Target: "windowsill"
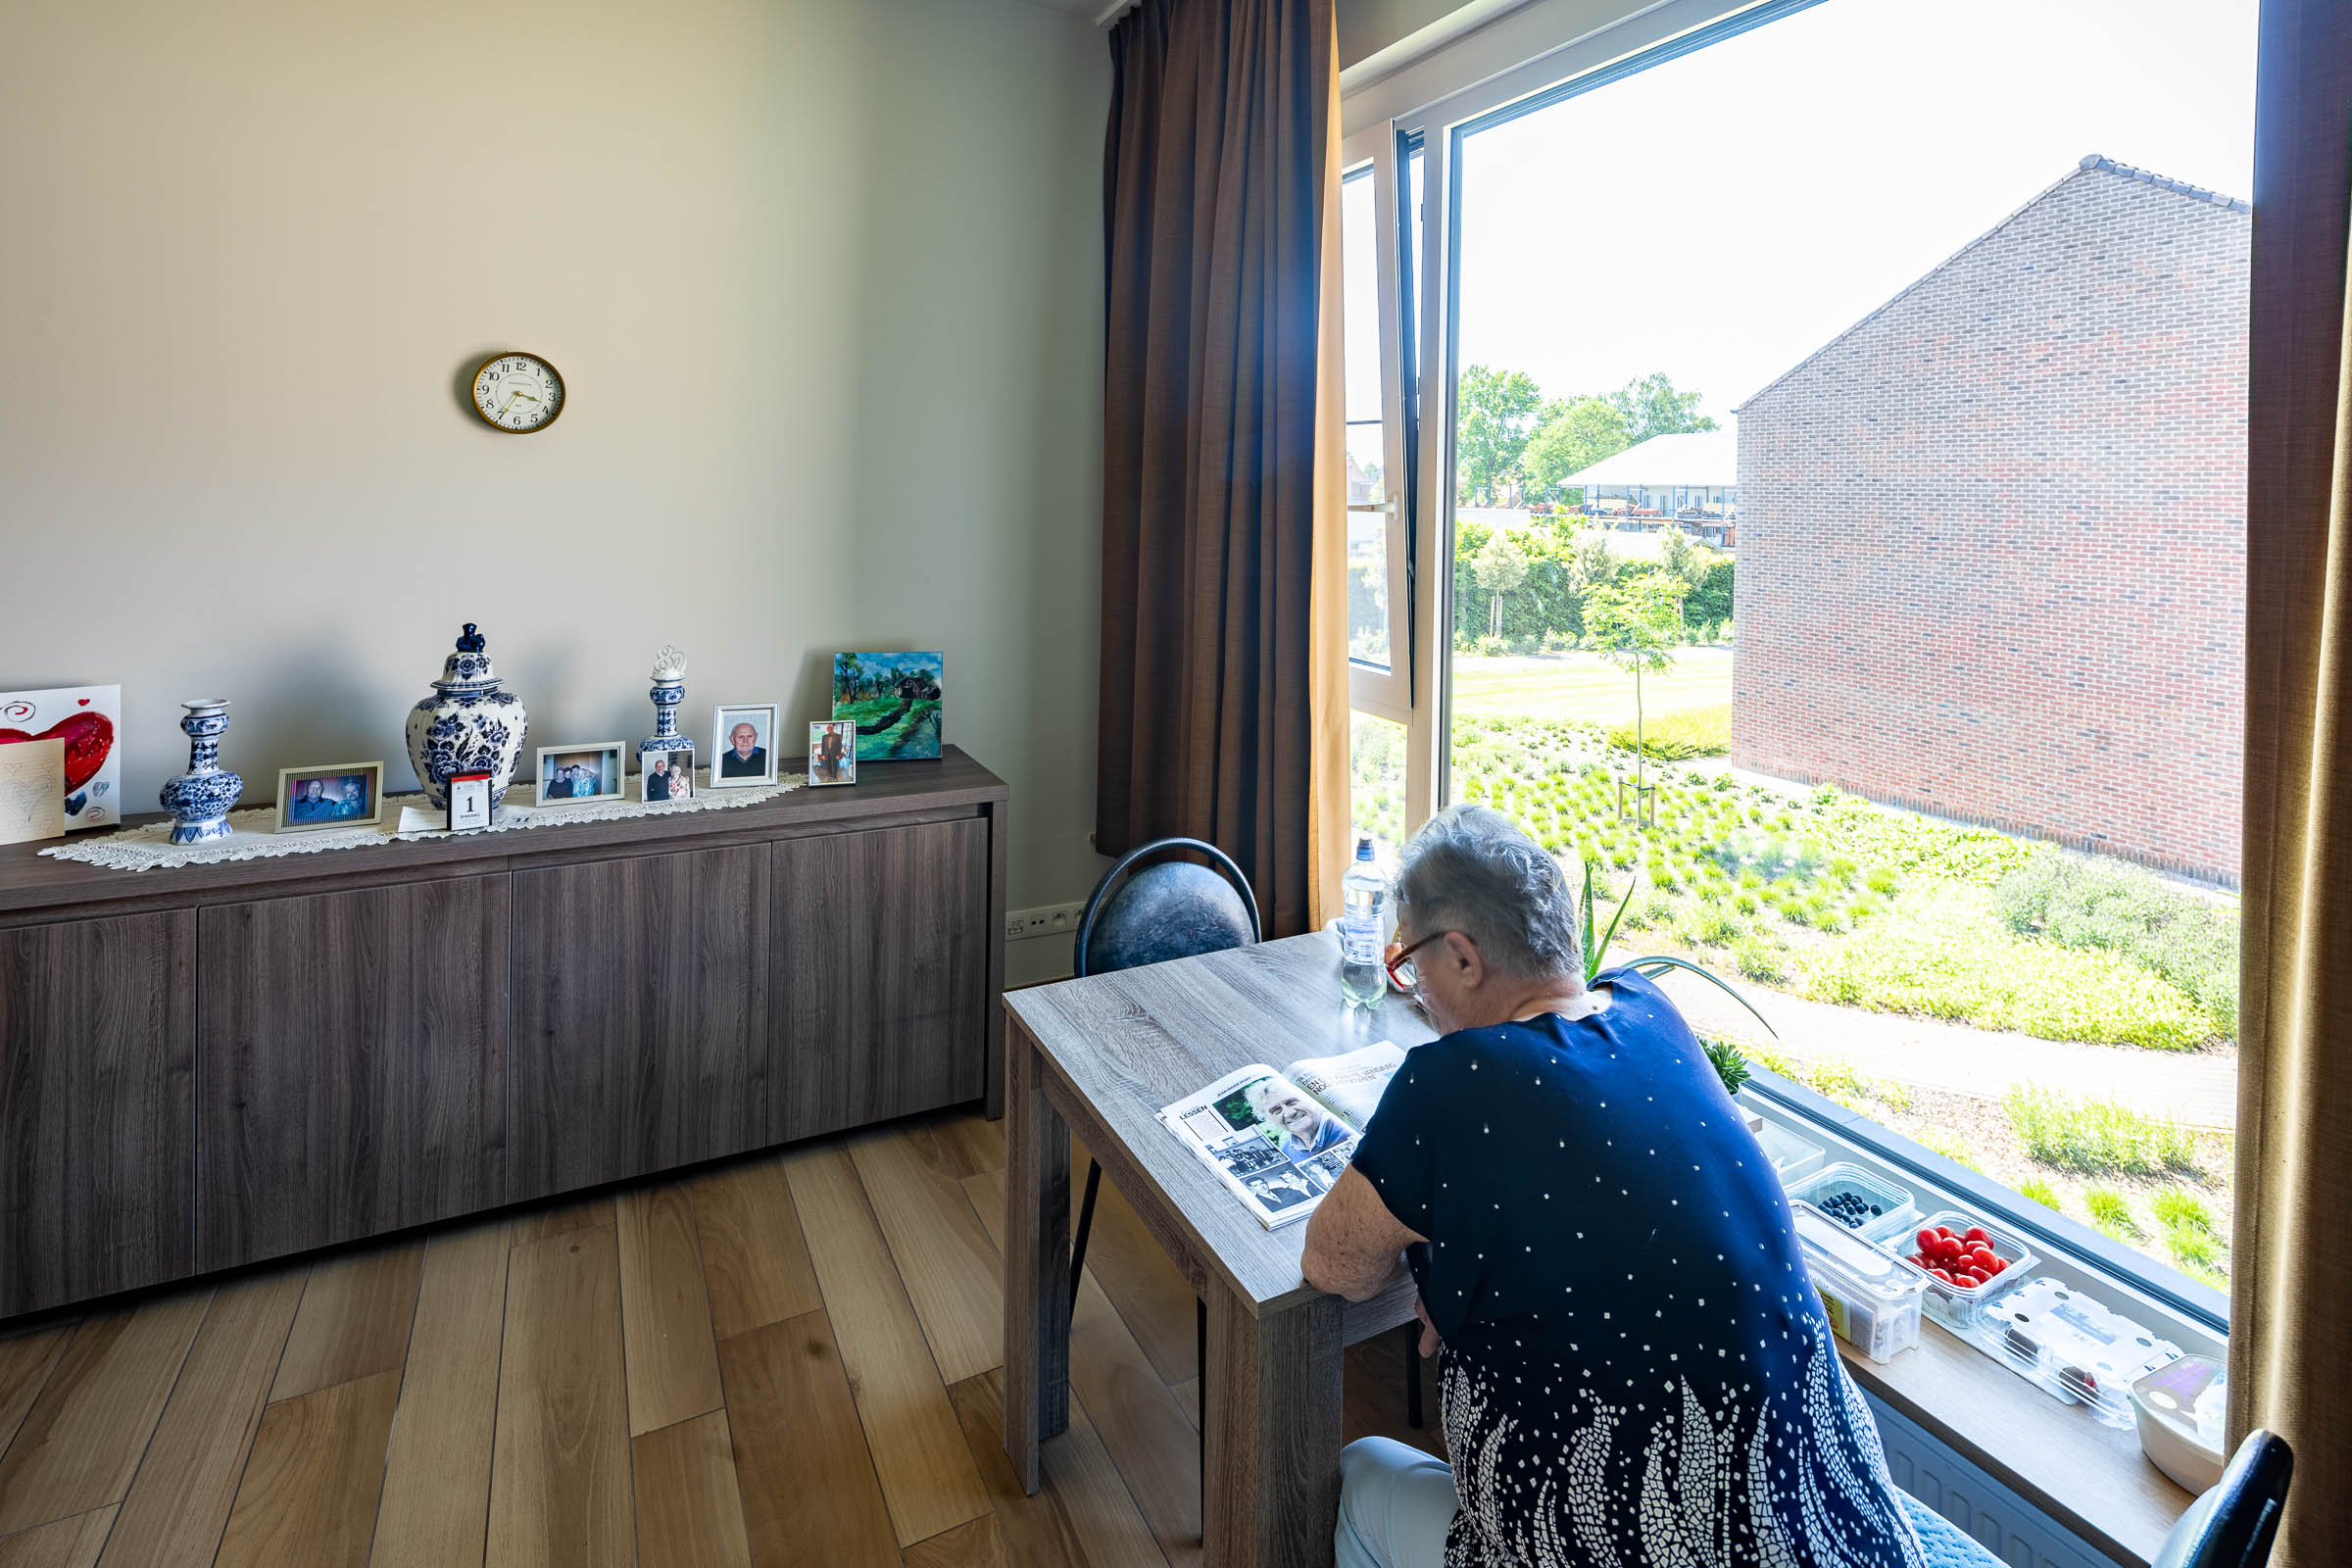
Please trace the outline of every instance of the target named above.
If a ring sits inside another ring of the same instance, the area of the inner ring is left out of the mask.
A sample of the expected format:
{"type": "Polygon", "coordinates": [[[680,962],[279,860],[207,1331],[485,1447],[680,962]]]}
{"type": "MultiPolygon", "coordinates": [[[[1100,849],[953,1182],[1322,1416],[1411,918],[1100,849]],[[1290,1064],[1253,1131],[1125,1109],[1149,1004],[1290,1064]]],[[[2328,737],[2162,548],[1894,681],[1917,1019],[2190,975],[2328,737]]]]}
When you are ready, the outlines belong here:
{"type": "MultiPolygon", "coordinates": [[[[2063,1404],[1933,1320],[1923,1319],[1920,1346],[1879,1365],[1838,1343],[1855,1382],[2008,1487],[2093,1548],[2123,1563],[2148,1564],[2192,1497],[2144,1457],[2135,1431],[2106,1426],[2081,1405],[2063,1404]]],[[[1825,1156],[1886,1173],[1913,1190],[1924,1209],[1949,1202],[2014,1223],[2025,1218],[2048,1256],[2034,1269],[2079,1283],[2197,1353],[2225,1354],[2220,1295],[2061,1217],[2019,1216],[2017,1205],[2030,1203],[1985,1179],[1771,1073],[1761,1071],[1740,1099],[1755,1111],[1825,1148],[1825,1156]]]]}

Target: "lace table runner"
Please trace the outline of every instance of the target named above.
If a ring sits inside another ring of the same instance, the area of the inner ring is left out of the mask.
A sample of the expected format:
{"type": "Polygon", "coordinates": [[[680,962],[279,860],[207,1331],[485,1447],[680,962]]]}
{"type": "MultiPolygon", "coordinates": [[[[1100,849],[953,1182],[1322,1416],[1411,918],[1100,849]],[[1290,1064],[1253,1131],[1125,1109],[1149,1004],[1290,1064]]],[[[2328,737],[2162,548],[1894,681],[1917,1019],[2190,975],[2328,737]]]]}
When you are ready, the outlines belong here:
{"type": "MultiPolygon", "coordinates": [[[[462,836],[437,828],[402,830],[402,807],[430,809],[422,793],[384,798],[384,820],[374,824],[276,833],[274,807],[247,808],[229,813],[230,835],[198,844],[171,845],[171,822],[163,821],[45,848],[40,855],[127,871],[239,861],[368,847],[403,841],[462,836]]],[[[526,804],[531,791],[521,787],[510,790],[498,823],[471,833],[490,833],[752,806],[806,786],[806,774],[783,775],[775,785],[710,789],[703,768],[695,795],[687,801],[663,803],[616,800],[544,807],[526,804]]]]}

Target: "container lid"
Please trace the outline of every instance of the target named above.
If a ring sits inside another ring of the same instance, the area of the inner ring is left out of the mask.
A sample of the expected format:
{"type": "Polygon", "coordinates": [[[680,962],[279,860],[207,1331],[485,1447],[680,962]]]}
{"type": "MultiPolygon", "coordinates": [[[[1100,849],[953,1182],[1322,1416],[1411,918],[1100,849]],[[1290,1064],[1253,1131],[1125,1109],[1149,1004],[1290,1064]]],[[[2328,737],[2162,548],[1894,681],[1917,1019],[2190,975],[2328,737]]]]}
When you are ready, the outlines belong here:
{"type": "Polygon", "coordinates": [[[474,623],[466,623],[452,653],[446,658],[442,679],[432,684],[441,689],[494,686],[500,684],[493,671],[491,661],[485,650],[485,641],[474,623]]]}
{"type": "Polygon", "coordinates": [[[1886,1250],[1866,1240],[1807,1202],[1799,1200],[1791,1204],[1796,1233],[1810,1267],[1826,1268],[1846,1283],[1884,1297],[1917,1296],[1925,1289],[1922,1280],[1886,1250]]]}

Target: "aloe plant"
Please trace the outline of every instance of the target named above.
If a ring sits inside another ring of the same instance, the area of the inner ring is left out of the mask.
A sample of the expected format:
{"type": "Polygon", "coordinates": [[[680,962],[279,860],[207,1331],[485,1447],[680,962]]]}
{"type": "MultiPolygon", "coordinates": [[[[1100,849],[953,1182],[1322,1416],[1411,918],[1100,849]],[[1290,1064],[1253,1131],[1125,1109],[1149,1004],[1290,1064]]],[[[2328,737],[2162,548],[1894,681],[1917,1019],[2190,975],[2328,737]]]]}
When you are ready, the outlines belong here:
{"type": "MultiPolygon", "coordinates": [[[[1599,976],[1603,954],[1614,937],[1638,887],[1638,879],[1629,878],[1627,890],[1604,931],[1597,929],[1592,867],[1587,860],[1581,913],[1584,942],[1585,981],[1589,986],[1599,976]]],[[[1724,991],[1761,1023],[1775,1039],[1779,1037],[1768,1021],[1737,988],[1699,964],[1671,956],[1655,955],[1630,960],[1620,966],[1650,977],[1674,968],[1695,974],[1724,991]]],[[[1707,1040],[1701,1044],[1729,1093],[1735,1094],[1752,1075],[1748,1063],[1737,1049],[1721,1041],[1707,1040]]]]}

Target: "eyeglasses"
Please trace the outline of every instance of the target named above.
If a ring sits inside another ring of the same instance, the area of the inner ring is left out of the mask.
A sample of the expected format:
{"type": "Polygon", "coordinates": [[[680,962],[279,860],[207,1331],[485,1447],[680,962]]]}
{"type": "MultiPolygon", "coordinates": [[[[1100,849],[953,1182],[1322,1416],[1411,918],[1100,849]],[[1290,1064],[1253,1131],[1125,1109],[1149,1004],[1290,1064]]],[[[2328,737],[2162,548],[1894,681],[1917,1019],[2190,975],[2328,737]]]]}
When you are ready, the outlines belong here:
{"type": "Polygon", "coordinates": [[[1390,982],[1402,994],[1411,996],[1417,988],[1417,976],[1411,961],[1412,953],[1447,934],[1445,930],[1427,934],[1408,946],[1397,948],[1393,945],[1384,962],[1390,982]]]}

